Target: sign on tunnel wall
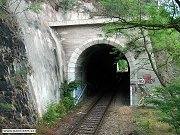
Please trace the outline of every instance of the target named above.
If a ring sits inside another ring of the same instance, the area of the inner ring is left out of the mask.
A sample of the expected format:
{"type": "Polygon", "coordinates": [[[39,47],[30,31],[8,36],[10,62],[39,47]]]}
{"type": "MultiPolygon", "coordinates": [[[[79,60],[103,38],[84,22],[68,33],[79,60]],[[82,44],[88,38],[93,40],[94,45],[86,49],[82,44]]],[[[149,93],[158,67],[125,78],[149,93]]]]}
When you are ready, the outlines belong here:
{"type": "Polygon", "coordinates": [[[140,101],[144,100],[145,96],[147,96],[148,95],[150,91],[149,92],[149,87],[154,86],[154,84],[156,84],[155,80],[155,76],[154,76],[150,74],[142,74],[142,77],[141,77],[135,81],[135,82],[131,84],[130,91],[130,105],[140,105],[140,101]],[[142,97],[142,92],[143,93],[146,93],[144,94],[143,95],[142,97]]]}
{"type": "Polygon", "coordinates": [[[144,76],[143,74],[143,78],[139,78],[138,80],[138,84],[153,84],[151,83],[155,82],[155,78],[151,78],[153,77],[149,74],[145,74],[144,76]]]}
{"type": "Polygon", "coordinates": [[[155,80],[155,79],[150,76],[152,75],[149,74],[145,74],[147,75],[143,75],[143,78],[145,82],[145,84],[151,84],[156,81],[155,80]]]}

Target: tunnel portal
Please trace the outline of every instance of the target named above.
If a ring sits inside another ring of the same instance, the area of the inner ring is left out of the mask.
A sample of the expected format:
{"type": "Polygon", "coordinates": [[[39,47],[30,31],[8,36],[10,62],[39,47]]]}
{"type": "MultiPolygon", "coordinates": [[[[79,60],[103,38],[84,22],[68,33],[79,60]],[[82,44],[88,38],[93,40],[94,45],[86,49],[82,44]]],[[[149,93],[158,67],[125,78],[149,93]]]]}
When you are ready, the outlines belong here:
{"type": "MultiPolygon", "coordinates": [[[[126,72],[118,72],[117,69],[117,65],[118,55],[112,54],[112,50],[114,47],[109,45],[103,44],[98,44],[90,47],[83,51],[81,55],[79,57],[77,63],[78,63],[76,69],[76,79],[82,82],[83,83],[87,84],[87,88],[86,95],[90,96],[94,95],[98,93],[103,93],[108,91],[115,92],[122,95],[122,96],[129,104],[130,96],[130,70],[128,65],[128,71],[126,72]]],[[[125,56],[121,54],[121,59],[127,60],[125,56]]]]}

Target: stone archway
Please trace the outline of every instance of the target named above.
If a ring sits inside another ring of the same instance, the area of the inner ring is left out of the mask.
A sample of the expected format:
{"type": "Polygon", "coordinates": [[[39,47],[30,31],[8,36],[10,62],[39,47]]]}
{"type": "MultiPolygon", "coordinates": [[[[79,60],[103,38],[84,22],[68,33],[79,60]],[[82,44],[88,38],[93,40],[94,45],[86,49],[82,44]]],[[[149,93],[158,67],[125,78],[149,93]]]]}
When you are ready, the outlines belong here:
{"type": "MultiPolygon", "coordinates": [[[[90,39],[88,40],[82,45],[78,48],[76,48],[72,54],[68,63],[68,80],[71,81],[72,81],[76,79],[75,77],[76,67],[77,61],[82,52],[88,48],[94,45],[101,44],[111,45],[112,46],[117,47],[117,45],[120,45],[123,49],[124,45],[125,44],[121,44],[119,40],[118,42],[118,39],[110,38],[93,38],[95,39],[90,39]]],[[[134,82],[137,78],[137,76],[135,72],[134,73],[135,67],[134,58],[131,52],[127,52],[129,53],[124,54],[127,59],[128,63],[129,63],[130,73],[131,74],[130,78],[130,82],[134,82]]]]}
{"type": "MultiPolygon", "coordinates": [[[[111,45],[109,46],[117,47],[117,45],[120,45],[120,49],[122,47],[123,49],[124,45],[117,39],[109,38],[93,38],[95,39],[90,39],[87,41],[82,45],[78,48],[75,49],[70,58],[68,65],[68,80],[71,81],[72,81],[78,78],[76,78],[77,67],[82,65],[79,65],[78,60],[81,54],[87,49],[93,46],[100,44],[111,45]]],[[[135,60],[132,53],[131,52],[127,52],[129,53],[124,54],[129,64],[130,75],[129,80],[130,78],[129,95],[129,101],[130,105],[137,105],[136,101],[137,97],[137,95],[133,95],[134,91],[133,92],[134,84],[137,79],[137,73],[135,71],[135,60]]],[[[75,91],[74,90],[73,95],[75,95],[75,91]]],[[[82,78],[81,79],[82,81],[82,78]]]]}

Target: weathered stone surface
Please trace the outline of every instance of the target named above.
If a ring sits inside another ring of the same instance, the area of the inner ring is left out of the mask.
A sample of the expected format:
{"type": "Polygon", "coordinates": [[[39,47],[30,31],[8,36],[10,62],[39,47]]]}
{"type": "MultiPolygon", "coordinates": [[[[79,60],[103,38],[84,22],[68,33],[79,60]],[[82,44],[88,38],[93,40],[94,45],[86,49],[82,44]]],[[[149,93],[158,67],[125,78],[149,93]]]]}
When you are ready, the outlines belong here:
{"type": "MultiPolygon", "coordinates": [[[[1,35],[0,40],[0,93],[0,102],[1,106],[0,113],[0,117],[3,118],[3,119],[0,125],[0,128],[13,128],[11,127],[17,128],[22,124],[28,124],[32,125],[37,121],[30,119],[27,118],[27,116],[35,117],[36,112],[34,108],[35,107],[23,109],[27,106],[31,105],[33,103],[27,97],[31,94],[27,92],[28,88],[22,86],[25,86],[27,82],[27,74],[26,70],[27,64],[26,52],[24,44],[18,39],[14,38],[16,33],[16,29],[12,29],[15,31],[10,30],[10,25],[7,26],[1,19],[0,22],[0,28],[1,26],[0,35],[1,35]],[[4,123],[8,122],[8,124],[4,123]],[[24,115],[21,114],[24,113],[24,115]],[[21,120],[24,119],[24,121],[21,120]]],[[[5,23],[14,23],[16,22],[12,22],[9,21],[5,23]]]]}
{"type": "Polygon", "coordinates": [[[48,21],[57,20],[61,20],[65,18],[62,12],[59,13],[46,3],[42,3],[42,9],[38,15],[31,10],[26,10],[29,5],[29,3],[23,0],[18,0],[10,6],[9,10],[13,12],[15,10],[18,12],[23,12],[20,14],[16,14],[16,16],[19,26],[22,30],[21,37],[22,35],[24,45],[26,49],[26,53],[28,64],[27,68],[29,73],[27,77],[27,86],[29,90],[29,93],[34,96],[28,96],[33,99],[33,103],[37,110],[39,115],[42,116],[45,112],[49,103],[54,102],[59,102],[60,98],[60,93],[59,89],[62,82],[64,78],[65,70],[67,66],[65,68],[65,57],[63,49],[61,45],[62,41],[57,39],[56,34],[53,29],[48,26],[48,21]],[[18,8],[16,8],[17,6],[18,4],[18,8]]]}

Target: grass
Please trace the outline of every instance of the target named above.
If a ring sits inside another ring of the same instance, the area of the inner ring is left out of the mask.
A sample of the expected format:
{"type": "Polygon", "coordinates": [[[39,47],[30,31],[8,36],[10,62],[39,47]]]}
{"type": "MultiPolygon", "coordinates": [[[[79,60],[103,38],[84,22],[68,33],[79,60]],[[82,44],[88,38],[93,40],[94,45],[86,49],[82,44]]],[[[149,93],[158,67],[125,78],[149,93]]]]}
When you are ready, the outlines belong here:
{"type": "Polygon", "coordinates": [[[72,112],[73,114],[79,112],[79,110],[83,110],[83,107],[87,105],[87,103],[86,105],[87,101],[86,99],[77,104],[76,107],[72,107],[71,105],[73,104],[71,103],[72,101],[68,103],[69,102],[66,102],[70,100],[66,98],[64,102],[64,104],[68,104],[64,106],[68,107],[67,108],[69,107],[71,109],[66,110],[67,115],[65,116],[63,117],[65,118],[59,119],[51,124],[49,124],[46,122],[42,123],[44,122],[38,122],[34,128],[36,129],[36,135],[50,135],[57,134],[56,132],[58,128],[60,123],[64,123],[64,119],[65,121],[69,119],[68,118],[72,116],[72,112]]]}
{"type": "Polygon", "coordinates": [[[74,109],[75,105],[74,104],[74,99],[70,97],[66,97],[59,103],[53,103],[49,104],[47,108],[47,112],[41,117],[39,121],[35,128],[37,129],[37,133],[35,134],[39,135],[48,134],[53,134],[53,132],[52,128],[56,123],[57,122],[62,119],[66,117],[67,113],[72,109],[74,109]]]}
{"type": "Polygon", "coordinates": [[[156,110],[148,108],[138,108],[136,111],[135,115],[134,113],[134,118],[133,118],[137,126],[137,129],[136,129],[139,135],[145,134],[146,135],[173,135],[173,134],[170,129],[172,128],[167,124],[163,122],[159,121],[159,112],[156,110]]]}

